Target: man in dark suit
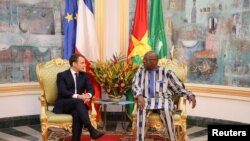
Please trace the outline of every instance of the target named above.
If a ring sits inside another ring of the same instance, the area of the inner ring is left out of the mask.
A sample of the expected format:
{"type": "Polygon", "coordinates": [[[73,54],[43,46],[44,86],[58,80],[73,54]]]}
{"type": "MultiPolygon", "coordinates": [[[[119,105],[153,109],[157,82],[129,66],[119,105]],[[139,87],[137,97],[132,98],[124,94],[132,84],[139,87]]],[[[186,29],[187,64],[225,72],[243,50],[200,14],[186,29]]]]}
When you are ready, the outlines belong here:
{"type": "Polygon", "coordinates": [[[72,137],[72,141],[80,141],[83,125],[89,130],[91,138],[95,139],[99,138],[105,134],[101,132],[100,132],[94,128],[91,124],[89,117],[88,110],[86,103],[90,101],[94,94],[94,90],[87,75],[84,71],[86,66],[84,57],[78,54],[74,54],[70,57],[69,62],[71,67],[70,69],[60,73],[59,74],[58,72],[56,84],[57,82],[58,95],[53,111],[53,112],[62,114],[60,113],[72,114],[73,118],[72,137]]]}

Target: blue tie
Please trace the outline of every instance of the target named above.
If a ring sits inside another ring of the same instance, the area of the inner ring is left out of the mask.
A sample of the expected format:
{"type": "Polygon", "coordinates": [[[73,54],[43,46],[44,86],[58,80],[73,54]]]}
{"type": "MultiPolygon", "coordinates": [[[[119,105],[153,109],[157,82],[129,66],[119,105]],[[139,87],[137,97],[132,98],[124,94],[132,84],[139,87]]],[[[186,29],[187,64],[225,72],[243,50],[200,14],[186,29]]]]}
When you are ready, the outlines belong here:
{"type": "Polygon", "coordinates": [[[149,82],[149,90],[150,92],[149,91],[150,97],[154,97],[155,81],[155,78],[154,71],[150,71],[150,72],[149,76],[150,74],[149,82]]]}

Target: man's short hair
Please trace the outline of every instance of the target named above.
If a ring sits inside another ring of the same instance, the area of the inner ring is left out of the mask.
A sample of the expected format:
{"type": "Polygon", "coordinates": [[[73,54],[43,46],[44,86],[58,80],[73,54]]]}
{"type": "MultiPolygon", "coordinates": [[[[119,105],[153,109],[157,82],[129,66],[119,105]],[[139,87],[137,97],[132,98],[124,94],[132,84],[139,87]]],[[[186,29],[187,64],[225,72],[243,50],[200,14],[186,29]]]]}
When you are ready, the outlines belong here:
{"type": "Polygon", "coordinates": [[[70,66],[74,65],[73,64],[73,62],[77,62],[79,57],[83,57],[84,59],[84,56],[80,54],[74,54],[70,57],[69,62],[70,66]]]}

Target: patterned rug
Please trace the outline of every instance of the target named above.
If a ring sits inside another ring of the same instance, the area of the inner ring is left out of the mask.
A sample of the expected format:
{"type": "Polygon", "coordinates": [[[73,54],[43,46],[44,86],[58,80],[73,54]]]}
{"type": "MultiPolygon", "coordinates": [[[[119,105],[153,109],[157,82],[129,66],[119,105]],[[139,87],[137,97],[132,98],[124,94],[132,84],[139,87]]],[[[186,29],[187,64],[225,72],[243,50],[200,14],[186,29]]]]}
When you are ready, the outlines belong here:
{"type": "MultiPolygon", "coordinates": [[[[135,139],[131,132],[127,132],[107,131],[104,136],[94,141],[135,141],[135,139]]],[[[51,141],[71,141],[71,133],[63,131],[54,131],[50,133],[49,136],[48,140],[51,141]]],[[[146,141],[165,141],[165,139],[157,135],[152,135],[148,134],[145,140],[146,141]]],[[[91,141],[91,139],[88,132],[84,131],[82,134],[81,140],[84,141],[91,141]]]]}

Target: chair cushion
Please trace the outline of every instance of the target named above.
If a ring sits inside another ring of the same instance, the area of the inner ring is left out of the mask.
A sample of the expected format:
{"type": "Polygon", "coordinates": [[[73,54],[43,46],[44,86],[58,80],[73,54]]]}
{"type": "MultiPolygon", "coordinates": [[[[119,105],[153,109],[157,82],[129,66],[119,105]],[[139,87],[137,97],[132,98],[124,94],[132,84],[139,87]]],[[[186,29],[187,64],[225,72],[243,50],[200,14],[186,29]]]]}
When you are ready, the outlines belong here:
{"type": "Polygon", "coordinates": [[[48,103],[52,105],[53,105],[57,97],[57,88],[56,83],[57,73],[61,72],[65,70],[69,69],[69,66],[52,66],[52,67],[44,69],[42,69],[41,73],[41,77],[43,84],[44,91],[47,102],[48,103]]]}
{"type": "Polygon", "coordinates": [[[45,112],[47,117],[48,117],[47,120],[48,118],[48,123],[59,123],[72,122],[72,115],[68,114],[56,114],[50,111],[47,111],[45,112]]]}

